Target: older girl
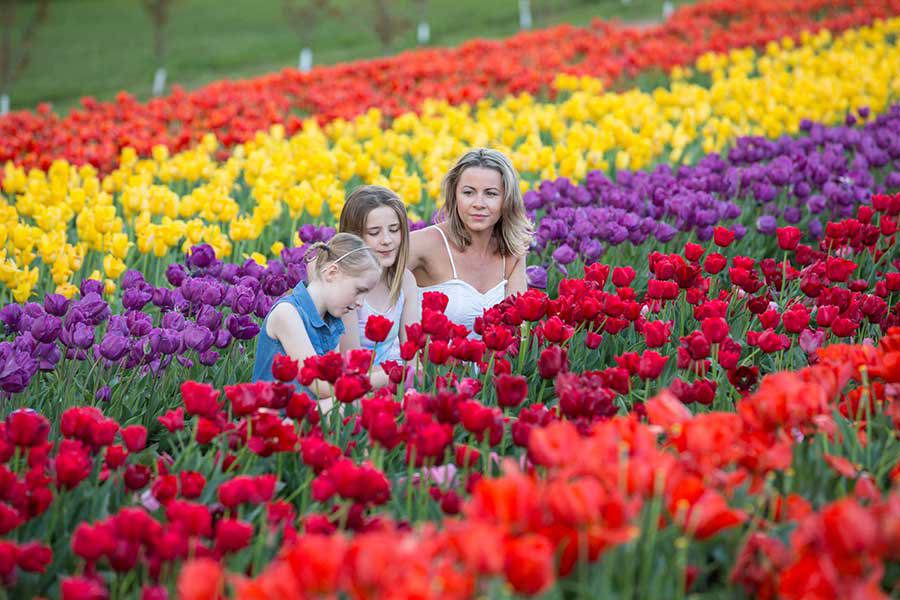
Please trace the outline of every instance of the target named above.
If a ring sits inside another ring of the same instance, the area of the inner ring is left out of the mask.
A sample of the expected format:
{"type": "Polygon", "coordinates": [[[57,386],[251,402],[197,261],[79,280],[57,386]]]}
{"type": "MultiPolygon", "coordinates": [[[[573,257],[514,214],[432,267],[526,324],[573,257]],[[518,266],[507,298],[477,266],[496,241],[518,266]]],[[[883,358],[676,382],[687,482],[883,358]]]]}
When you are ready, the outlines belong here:
{"type": "MultiPolygon", "coordinates": [[[[354,189],[347,198],[340,217],[340,231],[358,235],[374,251],[382,267],[382,276],[362,301],[357,310],[344,316],[345,331],[340,344],[341,351],[360,347],[376,351],[374,361],[376,365],[388,360],[400,361],[400,345],[406,338],[405,326],[419,321],[420,308],[415,280],[406,267],[409,253],[409,231],[405,206],[394,192],[384,187],[369,185],[354,189]],[[371,315],[381,315],[394,323],[386,340],[376,343],[365,337],[366,323],[371,315]]],[[[373,378],[379,379],[384,373],[373,371],[373,378]]],[[[376,388],[381,381],[372,381],[376,388]]]]}

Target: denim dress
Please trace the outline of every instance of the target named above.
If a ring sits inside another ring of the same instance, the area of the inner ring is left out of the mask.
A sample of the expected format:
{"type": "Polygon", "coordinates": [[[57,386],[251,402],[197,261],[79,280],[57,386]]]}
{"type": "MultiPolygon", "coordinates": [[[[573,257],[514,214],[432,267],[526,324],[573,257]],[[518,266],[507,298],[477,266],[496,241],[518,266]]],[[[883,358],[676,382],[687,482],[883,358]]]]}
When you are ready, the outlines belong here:
{"type": "MultiPolygon", "coordinates": [[[[267,321],[276,305],[283,303],[290,303],[299,315],[316,354],[320,356],[334,350],[345,330],[342,320],[326,312],[324,319],[318,312],[304,284],[300,282],[291,293],[276,302],[263,322],[257,338],[256,354],[253,372],[252,381],[275,381],[272,371],[273,360],[277,354],[286,354],[284,347],[280,341],[269,336],[266,330],[267,321]]],[[[302,392],[311,393],[308,389],[295,382],[295,386],[302,392]]]]}

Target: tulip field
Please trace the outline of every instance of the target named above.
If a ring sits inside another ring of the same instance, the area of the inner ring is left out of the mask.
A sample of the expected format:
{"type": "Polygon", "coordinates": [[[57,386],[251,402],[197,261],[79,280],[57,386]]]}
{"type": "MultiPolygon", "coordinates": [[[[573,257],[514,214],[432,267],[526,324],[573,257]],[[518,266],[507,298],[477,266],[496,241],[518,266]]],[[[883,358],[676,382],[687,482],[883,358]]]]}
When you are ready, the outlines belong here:
{"type": "Polygon", "coordinates": [[[647,598],[879,599],[900,595],[900,0],[707,0],[680,8],[665,22],[639,30],[598,20],[587,27],[565,26],[366,61],[216,84],[140,103],[124,92],[112,103],[89,99],[65,116],[45,105],[0,117],[0,595],[11,598],[186,600],[314,598],[647,598]],[[423,322],[407,327],[401,362],[383,363],[392,385],[372,391],[370,350],[296,360],[276,358],[273,382],[250,383],[259,326],[275,301],[307,277],[307,247],[333,236],[346,194],[359,184],[384,184],[403,198],[413,230],[432,224],[443,175],[463,152],[477,145],[500,149],[518,169],[535,236],[527,261],[528,292],[509,297],[475,321],[476,338],[442,314],[451,298],[431,291],[422,297],[423,322]],[[325,412],[294,384],[328,381],[340,408],[325,412]],[[421,363],[420,375],[404,385],[407,363],[421,363]]]}

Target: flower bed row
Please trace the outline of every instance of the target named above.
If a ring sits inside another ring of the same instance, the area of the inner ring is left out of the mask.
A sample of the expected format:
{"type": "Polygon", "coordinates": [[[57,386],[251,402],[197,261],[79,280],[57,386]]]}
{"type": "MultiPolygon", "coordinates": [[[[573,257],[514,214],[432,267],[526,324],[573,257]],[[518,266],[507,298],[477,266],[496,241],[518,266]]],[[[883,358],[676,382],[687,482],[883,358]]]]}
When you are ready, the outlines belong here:
{"type": "Polygon", "coordinates": [[[726,155],[708,154],[691,166],[672,167],[662,164],[651,172],[618,172],[614,182],[601,171],[590,172],[581,186],[564,178],[543,182],[524,196],[530,217],[538,224],[535,247],[542,263],[529,266],[530,284],[544,288],[548,269],[563,268],[577,260],[586,263],[600,258],[608,250],[624,244],[637,245],[649,240],[664,245],[681,232],[690,232],[701,241],[711,240],[716,226],[727,226],[740,239],[750,229],[771,237],[781,225],[799,226],[811,240],[823,237],[826,221],[854,215],[860,203],[867,203],[872,194],[900,190],[900,104],[895,106],[861,128],[853,127],[857,117],[848,114],[845,126],[828,127],[807,121],[800,124],[804,135],[797,138],[785,136],[775,141],[757,137],[740,137],[726,155]]]}
{"type": "MultiPolygon", "coordinates": [[[[559,104],[539,103],[524,95],[495,104],[484,102],[476,109],[432,105],[422,116],[405,115],[383,130],[377,111],[351,122],[334,122],[323,129],[312,126],[288,139],[280,128],[243,145],[223,164],[212,159],[215,142],[169,158],[161,151],[154,160],[138,160],[133,153],[112,173],[101,180],[94,170],[57,163],[47,173],[7,167],[2,187],[11,200],[0,214],[0,234],[7,256],[0,269],[0,281],[15,287],[14,298],[22,303],[37,289],[74,295],[75,282],[100,269],[113,283],[127,268],[138,266],[147,274],[160,270],[193,244],[207,242],[223,257],[268,251],[273,243],[289,244],[299,222],[329,222],[341,209],[347,188],[362,182],[384,184],[399,192],[413,214],[428,218],[435,207],[441,177],[462,151],[473,145],[493,145],[507,152],[527,182],[566,176],[581,181],[592,171],[638,170],[662,160],[689,161],[703,153],[729,147],[740,134],[776,136],[800,133],[803,115],[830,125],[845,118],[847,105],[859,107],[868,120],[888,108],[900,92],[899,18],[848,31],[835,40],[826,30],[817,36],[806,35],[801,46],[773,44],[763,57],[747,51],[705,57],[696,68],[712,74],[711,87],[681,81],[653,92],[601,93],[593,80],[580,80],[569,98],[559,104]]],[[[888,169],[893,143],[879,139],[874,167],[888,169]]]]}
{"type": "Polygon", "coordinates": [[[42,106],[35,112],[16,112],[0,119],[0,162],[11,160],[26,167],[48,169],[54,159],[64,158],[77,165],[92,164],[105,173],[115,168],[121,150],[130,146],[146,157],[157,144],[179,152],[196,144],[208,133],[214,133],[226,148],[250,140],[258,132],[282,122],[292,134],[303,126],[297,114],[311,114],[323,123],[336,118],[351,119],[376,106],[389,118],[421,109],[428,98],[457,104],[524,92],[550,92],[554,75],[561,72],[597,77],[608,83],[650,69],[663,69],[688,64],[706,51],[723,51],[742,46],[761,46],[770,41],[795,36],[802,30],[822,28],[839,31],[900,13],[900,4],[895,0],[838,1],[792,0],[787,2],[743,0],[739,2],[721,0],[681,8],[664,24],[641,31],[597,21],[588,28],[562,26],[531,33],[523,33],[503,41],[473,40],[455,49],[419,50],[394,57],[318,68],[307,74],[292,70],[250,80],[217,82],[190,93],[177,88],[170,96],[141,103],[123,91],[113,103],[84,98],[83,107],[63,117],[42,106]]]}
{"type": "MultiPolygon", "coordinates": [[[[895,254],[900,196],[877,196],[853,218],[830,223],[817,247],[802,244],[798,228],[779,228],[777,254],[744,256],[747,242],[720,228],[706,247],[690,242],[677,253],[650,253],[647,270],[592,263],[582,279],[563,279],[554,299],[535,289],[502,302],[476,323],[479,341],[444,318],[445,296],[425,295],[423,323],[410,326],[402,357],[424,364],[414,389],[369,390],[370,352],[359,350],[296,362],[280,358],[272,369],[280,382],[224,386],[224,399],[215,386],[188,380],[150,404],[140,386],[112,390],[109,400],[88,401],[46,391],[8,398],[0,434],[0,574],[15,595],[60,594],[65,598],[121,596],[215,598],[227,586],[238,597],[259,598],[341,593],[354,597],[505,597],[500,581],[521,595],[609,590],[645,597],[699,592],[736,594],[739,586],[755,597],[845,597],[894,588],[900,499],[890,491],[900,474],[897,385],[900,381],[900,261],[895,254]],[[330,381],[341,409],[324,414],[289,382],[330,381]]],[[[402,380],[402,365],[387,364],[385,370],[402,380]]]]}

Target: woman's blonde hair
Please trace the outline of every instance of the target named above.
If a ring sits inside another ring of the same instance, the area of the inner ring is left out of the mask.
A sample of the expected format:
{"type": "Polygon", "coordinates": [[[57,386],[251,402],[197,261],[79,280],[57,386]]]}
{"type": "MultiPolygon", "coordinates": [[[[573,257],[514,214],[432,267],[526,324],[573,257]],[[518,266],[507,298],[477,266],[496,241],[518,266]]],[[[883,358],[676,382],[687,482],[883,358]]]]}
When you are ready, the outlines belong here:
{"type": "Polygon", "coordinates": [[[365,233],[368,214],[373,210],[382,207],[388,207],[395,212],[400,225],[401,239],[395,263],[384,270],[384,275],[389,291],[390,306],[394,306],[398,300],[409,255],[409,229],[405,206],[396,193],[385,187],[373,185],[366,185],[354,189],[347,197],[341,213],[339,225],[340,231],[355,234],[362,237],[365,233]]]}
{"type": "Polygon", "coordinates": [[[500,254],[504,256],[524,256],[529,249],[534,233],[533,225],[527,216],[521,192],[518,173],[505,155],[497,150],[485,148],[476,148],[465,153],[447,173],[442,183],[443,206],[438,215],[439,220],[448,222],[449,228],[448,234],[457,246],[464,248],[471,244],[471,237],[458,213],[457,206],[456,189],[463,172],[467,169],[474,167],[488,168],[496,171],[501,175],[503,186],[503,198],[500,220],[495,224],[493,234],[497,238],[500,254]]]}
{"type": "Polygon", "coordinates": [[[362,239],[356,235],[348,233],[338,233],[327,242],[319,242],[310,246],[306,255],[307,259],[312,262],[310,274],[320,279],[325,269],[332,264],[336,264],[343,273],[354,277],[358,277],[372,270],[377,270],[380,275],[382,268],[380,262],[372,249],[365,245],[362,239]]]}

